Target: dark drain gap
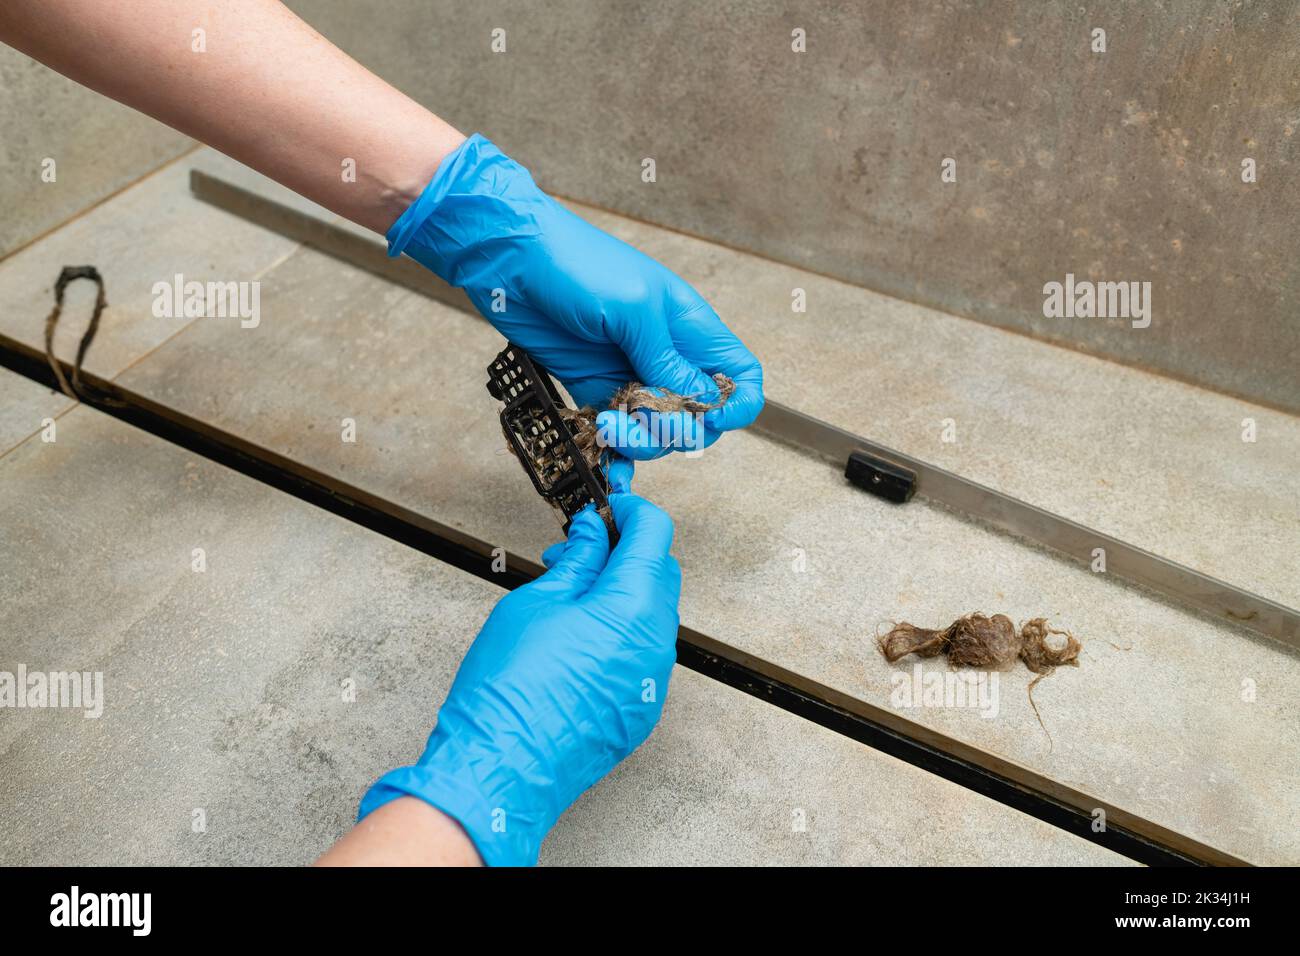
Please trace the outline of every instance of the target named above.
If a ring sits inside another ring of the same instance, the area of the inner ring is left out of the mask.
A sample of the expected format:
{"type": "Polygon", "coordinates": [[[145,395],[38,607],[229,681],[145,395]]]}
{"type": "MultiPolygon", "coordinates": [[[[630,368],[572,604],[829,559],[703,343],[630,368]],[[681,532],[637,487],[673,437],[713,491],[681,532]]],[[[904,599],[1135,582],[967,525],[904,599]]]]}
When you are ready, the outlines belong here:
{"type": "MultiPolygon", "coordinates": [[[[856,741],[1145,865],[1194,865],[1225,862],[1215,850],[1193,855],[1110,822],[1103,833],[1092,832],[1093,817],[1048,795],[809,694],[788,681],[773,677],[712,650],[708,639],[682,627],[676,648],[679,664],[856,741]]],[[[491,546],[475,540],[457,541],[444,532],[420,526],[273,461],[231,435],[154,409],[146,400],[88,373],[83,382],[86,404],[121,421],[501,587],[511,590],[534,579],[540,566],[508,554],[505,572],[491,571],[491,546]]],[[[5,336],[0,336],[0,366],[57,391],[58,383],[44,356],[5,336]]]]}

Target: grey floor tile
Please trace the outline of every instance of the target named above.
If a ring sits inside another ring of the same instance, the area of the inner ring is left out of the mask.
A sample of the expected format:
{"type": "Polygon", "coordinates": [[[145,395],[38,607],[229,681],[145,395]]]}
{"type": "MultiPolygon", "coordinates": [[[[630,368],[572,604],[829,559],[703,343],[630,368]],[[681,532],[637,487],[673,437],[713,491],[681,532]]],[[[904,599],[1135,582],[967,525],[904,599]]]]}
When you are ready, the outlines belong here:
{"type": "MultiPolygon", "coordinates": [[[[730,435],[698,460],[675,459],[639,467],[637,488],[674,514],[685,577],[684,624],[880,708],[890,708],[894,681],[912,669],[887,665],[874,648],[873,634],[893,619],[939,626],[969,611],[1003,612],[1020,621],[1044,614],[1085,641],[1081,668],[1062,670],[1034,691],[1051,742],[1031,711],[1023,668],[1001,675],[1000,713],[992,720],[962,708],[907,709],[909,719],[1187,835],[1258,862],[1300,862],[1300,750],[1293,733],[1300,708],[1292,689],[1300,679],[1300,657],[1276,644],[1200,618],[916,501],[900,510],[849,487],[835,470],[750,434],[730,435]]],[[[487,324],[305,250],[266,276],[265,297],[270,320],[249,336],[212,325],[195,326],[123,378],[126,385],[149,397],[416,511],[532,558],[559,536],[558,526],[502,444],[495,407],[483,388],[484,368],[502,343],[487,324]],[[345,417],[356,421],[356,442],[341,440],[345,417]]]]}
{"type": "MultiPolygon", "coordinates": [[[[189,163],[175,162],[0,263],[0,333],[43,352],[45,321],[53,305],[53,288],[63,266],[96,265],[104,279],[108,304],[85,364],[87,370],[111,379],[194,320],[212,323],[247,332],[238,316],[196,319],[168,313],[160,285],[175,286],[178,274],[183,282],[253,282],[296,247],[293,242],[252,226],[191,196],[188,183],[189,163]]],[[[90,318],[96,290],[91,282],[79,281],[68,286],[63,314],[55,338],[56,355],[71,362],[90,318]]]]}
{"type": "MultiPolygon", "coordinates": [[[[7,582],[0,668],[103,672],[103,713],[93,720],[74,710],[7,710],[0,717],[0,853],[2,864],[292,864],[308,862],[350,826],[360,794],[377,775],[416,756],[462,654],[501,591],[491,585],[84,407],[67,414],[57,444],[27,443],[0,460],[0,577],[7,582]],[[344,701],[343,681],[354,681],[356,701],[344,701]],[[195,548],[203,548],[204,571],[195,571],[195,548]]],[[[544,846],[547,864],[890,863],[1124,864],[1122,857],[678,667],[662,724],[645,747],[573,807],[544,846]]]]}
{"type": "MultiPolygon", "coordinates": [[[[62,413],[75,404],[63,395],[6,369],[0,369],[0,456],[29,437],[46,429],[46,422],[55,420],[62,413]]],[[[51,436],[57,441],[57,422],[51,436]]]]}

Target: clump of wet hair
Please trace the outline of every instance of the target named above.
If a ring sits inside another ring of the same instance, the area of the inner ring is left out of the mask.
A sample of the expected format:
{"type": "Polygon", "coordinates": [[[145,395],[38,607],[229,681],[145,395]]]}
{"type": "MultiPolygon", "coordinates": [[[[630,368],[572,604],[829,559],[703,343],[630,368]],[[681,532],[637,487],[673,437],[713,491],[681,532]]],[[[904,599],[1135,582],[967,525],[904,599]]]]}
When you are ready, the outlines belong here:
{"type": "Polygon", "coordinates": [[[1045,618],[1033,618],[1018,629],[1009,618],[999,613],[989,617],[977,612],[963,616],[943,629],[925,629],[906,622],[895,622],[889,632],[877,638],[879,648],[889,662],[893,663],[912,653],[925,658],[945,656],[950,665],[1004,670],[1018,659],[1037,675],[1028,687],[1029,700],[1040,725],[1051,740],[1032,696],[1033,687],[1060,666],[1077,666],[1082,643],[1068,631],[1051,628],[1045,618]],[[1049,636],[1063,636],[1065,641],[1049,642],[1049,636]]]}
{"type": "MultiPolygon", "coordinates": [[[[725,374],[717,373],[711,376],[720,394],[714,401],[702,401],[696,396],[683,395],[659,388],[650,388],[634,381],[615,391],[606,408],[631,412],[642,410],[664,413],[682,412],[697,415],[722,407],[736,390],[736,383],[725,374]]],[[[596,418],[599,411],[589,405],[576,410],[566,409],[561,413],[570,424],[580,452],[594,470],[600,467],[603,447],[598,443],[596,418]]]]}

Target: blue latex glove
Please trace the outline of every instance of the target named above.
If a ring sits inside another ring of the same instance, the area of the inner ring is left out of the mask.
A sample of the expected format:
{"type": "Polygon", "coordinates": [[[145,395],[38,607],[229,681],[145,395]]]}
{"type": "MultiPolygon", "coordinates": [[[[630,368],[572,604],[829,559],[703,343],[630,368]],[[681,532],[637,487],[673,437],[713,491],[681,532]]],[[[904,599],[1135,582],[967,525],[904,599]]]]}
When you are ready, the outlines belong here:
{"type": "Polygon", "coordinates": [[[547,832],[567,807],[647,738],[660,716],[675,655],[681,575],[677,562],[669,553],[673,527],[665,512],[637,496],[622,492],[609,498],[621,539],[611,555],[605,525],[591,507],[574,517],[568,539],[546,551],[547,574],[501,598],[463,661],[419,763],[382,776],[362,800],[359,819],[403,794],[419,797],[460,822],[488,865],[532,865],[547,832]]]}
{"type": "Polygon", "coordinates": [[[579,405],[604,409],[615,390],[633,380],[712,402],[719,394],[710,375],[724,372],[738,387],[725,406],[704,415],[703,434],[688,421],[659,422],[654,415],[648,429],[616,412],[606,413],[599,424],[619,451],[633,459],[653,458],[665,453],[661,436],[688,434],[697,447],[714,443],[722,432],[750,425],[763,407],[762,366],[693,288],[659,263],[574,215],[540,190],[527,170],[476,133],[443,160],[432,182],[387,233],[390,257],[404,252],[453,285],[464,288],[477,308],[507,339],[525,349],[561,381],[579,405]]]}

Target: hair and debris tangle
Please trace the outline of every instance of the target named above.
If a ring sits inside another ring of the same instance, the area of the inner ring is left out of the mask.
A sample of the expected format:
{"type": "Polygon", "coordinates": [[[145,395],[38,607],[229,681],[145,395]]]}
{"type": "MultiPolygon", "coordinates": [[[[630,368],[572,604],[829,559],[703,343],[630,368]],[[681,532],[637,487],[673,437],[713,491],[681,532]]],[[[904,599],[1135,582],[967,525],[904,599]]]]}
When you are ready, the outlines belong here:
{"type": "MultiPolygon", "coordinates": [[[[721,407],[737,389],[734,381],[722,373],[712,375],[719,396],[713,401],[701,401],[697,397],[678,394],[662,388],[651,388],[635,382],[626,384],[615,392],[608,404],[609,409],[630,412],[641,410],[663,413],[684,413],[696,415],[721,407]]],[[[553,485],[566,473],[575,467],[570,456],[553,454],[560,435],[550,425],[547,412],[530,418],[531,425],[520,429],[519,439],[531,462],[532,470],[548,485],[553,485]]],[[[604,474],[610,452],[598,439],[599,430],[596,422],[599,411],[590,405],[577,409],[558,407],[554,410],[567,424],[578,452],[594,474],[604,474]]],[[[614,522],[609,507],[600,508],[600,515],[613,534],[614,522]]],[[[509,427],[503,418],[502,427],[509,451],[515,452],[509,427]]],[[[563,508],[556,502],[551,503],[563,513],[563,508]]]]}
{"type": "MultiPolygon", "coordinates": [[[[683,395],[659,388],[651,388],[635,382],[629,383],[616,391],[609,401],[608,409],[630,411],[643,410],[661,413],[685,413],[695,415],[702,414],[720,407],[729,399],[736,389],[734,381],[721,372],[712,376],[719,393],[718,398],[710,402],[700,401],[697,397],[683,395]]],[[[594,470],[600,466],[604,449],[597,440],[598,430],[596,423],[598,411],[589,405],[576,410],[565,409],[562,413],[571,426],[575,441],[582,455],[594,470]]]]}
{"type": "Polygon", "coordinates": [[[945,628],[936,630],[921,628],[907,622],[895,623],[887,634],[877,638],[879,648],[891,664],[912,653],[925,658],[943,655],[953,665],[992,669],[1002,669],[1020,660],[1037,675],[1028,687],[1029,702],[1050,744],[1052,740],[1032,697],[1033,688],[1059,666],[1077,666],[1082,643],[1067,631],[1051,628],[1045,618],[1033,618],[1018,630],[1008,617],[999,613],[989,617],[977,612],[963,616],[945,628]],[[1064,641],[1049,642],[1050,635],[1063,637],[1064,641]]]}

